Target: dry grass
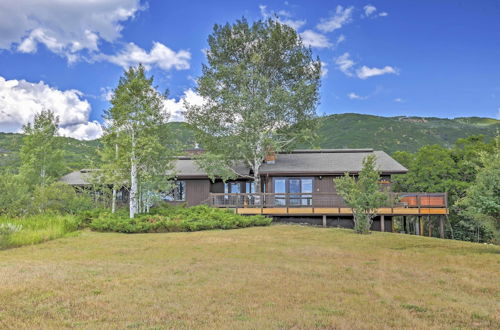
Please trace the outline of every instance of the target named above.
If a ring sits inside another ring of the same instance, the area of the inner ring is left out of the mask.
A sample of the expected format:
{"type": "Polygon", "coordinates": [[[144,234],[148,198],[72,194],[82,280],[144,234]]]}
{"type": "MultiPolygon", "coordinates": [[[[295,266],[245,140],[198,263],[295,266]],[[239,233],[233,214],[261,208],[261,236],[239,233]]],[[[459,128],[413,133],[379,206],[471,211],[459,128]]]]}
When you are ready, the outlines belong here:
{"type": "Polygon", "coordinates": [[[330,328],[496,328],[500,323],[500,247],[394,234],[376,233],[362,237],[347,230],[278,225],[273,227],[187,233],[126,235],[85,232],[78,236],[0,252],[0,328],[54,328],[59,327],[96,328],[220,328],[233,329],[292,328],[297,329],[330,328]]]}

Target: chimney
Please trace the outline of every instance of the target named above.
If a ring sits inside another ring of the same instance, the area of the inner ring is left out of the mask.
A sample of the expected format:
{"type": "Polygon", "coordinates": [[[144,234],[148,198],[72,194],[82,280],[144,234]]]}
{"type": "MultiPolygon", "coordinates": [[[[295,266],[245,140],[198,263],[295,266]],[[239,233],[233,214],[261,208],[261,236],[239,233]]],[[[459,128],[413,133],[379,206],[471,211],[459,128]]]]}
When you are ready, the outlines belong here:
{"type": "Polygon", "coordinates": [[[265,163],[270,164],[275,164],[276,160],[277,159],[276,154],[274,150],[270,148],[268,148],[266,152],[265,161],[265,163]]]}

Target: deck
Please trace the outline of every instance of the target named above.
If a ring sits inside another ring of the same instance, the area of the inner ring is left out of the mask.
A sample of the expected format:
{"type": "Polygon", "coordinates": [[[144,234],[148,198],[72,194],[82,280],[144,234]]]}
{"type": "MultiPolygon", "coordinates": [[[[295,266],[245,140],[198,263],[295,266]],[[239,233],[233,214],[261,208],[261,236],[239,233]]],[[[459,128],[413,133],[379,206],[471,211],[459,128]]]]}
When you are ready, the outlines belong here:
{"type": "MultiPolygon", "coordinates": [[[[349,216],[353,214],[352,208],[347,205],[340,195],[333,193],[295,193],[291,194],[275,193],[255,193],[251,194],[241,193],[210,193],[209,204],[214,207],[227,208],[234,209],[237,214],[253,215],[258,214],[274,216],[303,216],[342,215],[349,216]]],[[[423,216],[424,215],[448,215],[447,197],[447,193],[388,193],[388,202],[384,206],[377,209],[376,212],[379,215],[395,216],[400,215],[404,216],[409,215],[423,216]]]]}

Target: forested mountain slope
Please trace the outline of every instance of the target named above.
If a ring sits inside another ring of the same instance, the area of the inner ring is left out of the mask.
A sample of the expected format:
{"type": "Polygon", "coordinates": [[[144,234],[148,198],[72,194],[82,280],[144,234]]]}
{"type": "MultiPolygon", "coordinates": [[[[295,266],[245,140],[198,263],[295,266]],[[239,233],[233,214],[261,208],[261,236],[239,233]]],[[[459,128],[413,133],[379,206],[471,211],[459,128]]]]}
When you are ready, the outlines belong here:
{"type": "MultiPolygon", "coordinates": [[[[307,148],[372,148],[385,151],[390,154],[396,151],[407,151],[414,152],[424,145],[437,144],[447,147],[452,145],[458,138],[462,138],[472,135],[482,134],[489,138],[495,136],[500,130],[500,120],[488,118],[466,117],[452,119],[412,117],[385,117],[350,113],[325,116],[321,118],[317,141],[313,146],[307,145],[299,146],[307,148]]],[[[91,166],[98,163],[99,158],[97,150],[101,145],[100,140],[88,141],[82,141],[62,137],[68,169],[77,169],[91,166]]],[[[22,144],[22,134],[0,133],[0,167],[10,166],[14,168],[19,167],[19,151],[22,144]]],[[[195,142],[192,131],[186,123],[168,123],[169,127],[173,132],[171,141],[164,141],[168,144],[192,148],[195,142]]]]}

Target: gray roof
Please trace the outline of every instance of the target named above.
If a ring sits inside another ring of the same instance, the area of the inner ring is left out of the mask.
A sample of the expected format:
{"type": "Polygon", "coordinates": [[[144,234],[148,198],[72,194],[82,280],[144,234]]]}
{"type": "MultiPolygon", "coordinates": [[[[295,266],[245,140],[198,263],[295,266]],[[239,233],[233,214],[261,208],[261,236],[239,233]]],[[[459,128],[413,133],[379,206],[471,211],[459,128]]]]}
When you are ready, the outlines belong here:
{"type": "MultiPolygon", "coordinates": [[[[362,162],[365,157],[371,154],[375,154],[377,159],[377,169],[384,174],[389,174],[406,173],[408,170],[383,151],[374,151],[370,149],[324,149],[322,150],[296,150],[289,153],[279,153],[274,164],[264,163],[260,169],[261,175],[284,175],[320,174],[324,175],[329,174],[342,174],[346,172],[355,173],[359,172],[362,168],[362,162]]],[[[195,160],[188,157],[183,157],[176,160],[175,170],[178,178],[199,177],[206,177],[205,172],[197,166],[195,160]]],[[[249,174],[249,169],[241,165],[234,169],[239,173],[249,174]]]]}
{"type": "MultiPolygon", "coordinates": [[[[374,151],[371,149],[324,149],[322,150],[297,150],[287,153],[278,153],[277,158],[274,164],[264,163],[260,169],[261,175],[307,175],[314,174],[319,175],[338,174],[342,174],[346,172],[355,173],[359,172],[362,168],[362,162],[365,157],[371,154],[376,154],[377,169],[383,174],[389,174],[406,173],[408,170],[383,151],[374,151]]],[[[198,167],[195,160],[189,157],[178,157],[175,162],[175,173],[178,178],[201,178],[207,177],[206,173],[198,167]]],[[[62,177],[59,181],[74,185],[82,185],[89,184],[89,176],[91,172],[96,170],[83,169],[83,170],[72,172],[62,177]]],[[[242,166],[238,166],[234,169],[239,173],[248,175],[250,171],[248,167],[242,166]]]]}
{"type": "Polygon", "coordinates": [[[88,169],[84,169],[76,171],[75,171],[65,175],[58,181],[73,185],[85,185],[90,184],[90,178],[91,172],[95,171],[96,170],[88,169]]]}

